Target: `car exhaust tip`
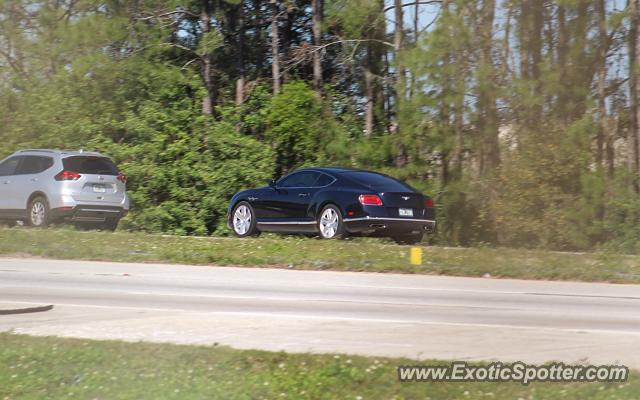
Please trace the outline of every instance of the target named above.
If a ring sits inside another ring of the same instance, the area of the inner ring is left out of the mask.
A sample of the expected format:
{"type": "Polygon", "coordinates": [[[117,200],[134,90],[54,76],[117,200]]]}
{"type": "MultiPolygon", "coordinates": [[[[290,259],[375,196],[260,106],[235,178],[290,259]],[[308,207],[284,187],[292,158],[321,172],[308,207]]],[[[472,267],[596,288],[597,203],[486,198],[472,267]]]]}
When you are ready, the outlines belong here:
{"type": "Polygon", "coordinates": [[[378,229],[382,229],[386,228],[386,225],[382,224],[371,224],[369,225],[371,228],[378,229]]]}

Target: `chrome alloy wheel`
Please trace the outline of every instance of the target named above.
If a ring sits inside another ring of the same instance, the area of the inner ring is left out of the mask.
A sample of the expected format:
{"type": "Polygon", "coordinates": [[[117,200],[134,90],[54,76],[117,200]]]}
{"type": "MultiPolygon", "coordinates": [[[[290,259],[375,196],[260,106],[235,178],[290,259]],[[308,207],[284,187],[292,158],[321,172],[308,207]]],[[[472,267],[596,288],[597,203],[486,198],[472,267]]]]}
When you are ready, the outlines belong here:
{"type": "Polygon", "coordinates": [[[31,222],[34,226],[39,226],[43,225],[46,217],[46,209],[45,204],[40,201],[35,201],[32,205],[30,214],[31,222]]]}
{"type": "Polygon", "coordinates": [[[252,214],[250,209],[245,205],[241,205],[235,210],[233,218],[233,223],[234,231],[239,235],[244,235],[250,230],[252,219],[252,214]]]}
{"type": "Polygon", "coordinates": [[[334,208],[328,207],[330,208],[325,209],[321,216],[319,227],[321,234],[323,238],[330,239],[334,237],[338,231],[339,219],[338,215],[334,208]]]}

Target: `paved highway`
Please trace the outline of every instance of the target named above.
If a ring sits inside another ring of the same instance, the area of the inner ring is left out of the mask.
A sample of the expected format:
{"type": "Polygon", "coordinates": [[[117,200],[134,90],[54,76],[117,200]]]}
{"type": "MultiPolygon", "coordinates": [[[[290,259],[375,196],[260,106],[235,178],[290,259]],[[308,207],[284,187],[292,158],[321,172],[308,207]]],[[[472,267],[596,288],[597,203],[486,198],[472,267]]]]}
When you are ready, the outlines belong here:
{"type": "Polygon", "coordinates": [[[0,330],[37,335],[51,335],[103,339],[141,340],[194,344],[218,343],[235,347],[298,352],[333,352],[379,356],[398,356],[422,359],[490,360],[540,362],[555,360],[603,364],[620,363],[640,369],[640,285],[623,285],[364,273],[117,263],[0,258],[0,310],[49,304],[56,306],[53,310],[34,314],[0,315],[0,330]]]}

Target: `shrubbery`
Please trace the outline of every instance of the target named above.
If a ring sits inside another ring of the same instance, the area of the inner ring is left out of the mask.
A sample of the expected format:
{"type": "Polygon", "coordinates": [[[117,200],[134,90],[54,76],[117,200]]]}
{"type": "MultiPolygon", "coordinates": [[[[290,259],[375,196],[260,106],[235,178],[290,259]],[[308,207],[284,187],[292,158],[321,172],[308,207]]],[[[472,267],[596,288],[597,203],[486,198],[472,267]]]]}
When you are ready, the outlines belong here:
{"type": "Polygon", "coordinates": [[[20,148],[42,147],[98,150],[113,156],[127,175],[134,209],[122,225],[126,229],[193,235],[224,233],[226,203],[235,190],[264,184],[267,179],[307,165],[336,165],[377,170],[400,178],[435,198],[438,208],[439,242],[454,245],[500,245],[579,250],[601,248],[640,252],[640,158],[634,138],[640,138],[638,68],[640,53],[635,48],[640,12],[633,2],[548,1],[511,2],[479,1],[415,2],[416,10],[407,3],[365,0],[297,1],[74,1],[0,1],[0,158],[20,148]]]}

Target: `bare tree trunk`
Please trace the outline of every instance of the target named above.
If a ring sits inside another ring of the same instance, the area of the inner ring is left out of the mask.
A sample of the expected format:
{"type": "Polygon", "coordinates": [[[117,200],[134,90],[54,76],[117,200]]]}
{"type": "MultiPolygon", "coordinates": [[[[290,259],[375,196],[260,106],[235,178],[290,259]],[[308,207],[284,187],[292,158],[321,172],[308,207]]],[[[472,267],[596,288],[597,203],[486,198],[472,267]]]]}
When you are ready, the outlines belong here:
{"type": "MultiPolygon", "coordinates": [[[[394,54],[396,78],[395,105],[396,110],[395,127],[395,134],[402,134],[401,123],[401,110],[406,99],[407,90],[406,89],[406,71],[401,58],[401,53],[404,47],[404,17],[402,0],[394,0],[395,21],[394,38],[394,54]]],[[[396,158],[396,167],[404,167],[408,162],[407,152],[405,143],[401,140],[398,145],[398,152],[396,158]]],[[[443,157],[443,166],[446,161],[446,157],[443,157]]]]}
{"type": "MultiPolygon", "coordinates": [[[[392,133],[393,125],[393,113],[392,94],[394,90],[393,84],[388,81],[390,80],[385,80],[383,85],[384,97],[384,113],[386,122],[385,129],[387,133],[392,133]]],[[[383,72],[384,76],[390,76],[390,67],[389,52],[384,52],[384,67],[383,72]]]]}
{"type": "Polygon", "coordinates": [[[519,33],[520,52],[519,56],[520,66],[520,77],[525,80],[530,78],[530,69],[529,48],[528,44],[530,29],[530,0],[522,0],[520,4],[519,33]]]}
{"type": "Polygon", "coordinates": [[[630,0],[631,16],[631,25],[629,35],[629,78],[631,118],[631,126],[629,132],[629,137],[631,160],[631,173],[633,180],[633,188],[636,193],[640,193],[640,184],[639,180],[640,174],[640,100],[639,102],[640,77],[638,73],[638,67],[640,63],[640,0],[630,0]]]}
{"type": "Polygon", "coordinates": [[[386,49],[383,49],[380,42],[384,40],[385,34],[385,28],[384,19],[379,17],[384,9],[384,0],[376,0],[376,10],[369,15],[368,22],[371,26],[367,35],[366,39],[374,39],[367,43],[366,52],[366,59],[364,69],[364,93],[366,98],[365,123],[365,135],[370,136],[374,130],[375,121],[377,114],[379,117],[378,107],[384,107],[385,97],[383,86],[379,84],[379,78],[382,73],[382,66],[386,49]]]}
{"type": "Polygon", "coordinates": [[[237,36],[236,40],[237,50],[237,59],[238,77],[236,81],[236,105],[241,105],[244,101],[244,88],[246,79],[245,72],[245,26],[243,1],[241,1],[237,7],[237,36]]]}
{"type": "Polygon", "coordinates": [[[495,14],[495,0],[484,0],[482,4],[479,32],[481,43],[479,62],[480,67],[485,75],[480,79],[480,86],[478,92],[478,107],[480,111],[480,119],[478,122],[478,129],[480,130],[483,140],[483,156],[482,169],[481,173],[491,172],[500,162],[498,135],[498,115],[497,113],[494,63],[492,57],[493,39],[493,26],[495,14]]]}
{"type": "Polygon", "coordinates": [[[396,105],[398,105],[404,101],[406,97],[406,72],[400,58],[400,52],[402,51],[404,44],[404,26],[403,13],[402,0],[394,0],[395,18],[394,46],[395,58],[395,65],[397,77],[397,92],[396,105]]]}
{"type": "Polygon", "coordinates": [[[532,21],[531,22],[531,30],[529,40],[531,48],[531,78],[537,82],[540,80],[540,65],[542,58],[543,32],[544,16],[544,1],[540,0],[533,0],[531,4],[532,21]]]}
{"type": "MultiPolygon", "coordinates": [[[[294,7],[292,7],[292,2],[285,3],[285,9],[283,12],[284,21],[280,29],[280,46],[283,52],[283,59],[286,60],[291,56],[290,52],[293,42],[295,16],[294,13],[294,7]]],[[[285,68],[282,74],[281,81],[281,85],[291,80],[291,68],[285,68]]]]}
{"type": "Polygon", "coordinates": [[[367,137],[372,135],[374,127],[374,109],[375,105],[374,100],[374,78],[371,72],[367,69],[364,74],[365,84],[365,95],[366,99],[365,116],[365,127],[364,132],[367,137]]]}
{"type": "MultiPolygon", "coordinates": [[[[208,50],[203,54],[201,55],[202,75],[203,80],[207,93],[203,100],[202,107],[202,113],[206,115],[213,115],[216,100],[215,97],[215,92],[212,81],[211,55],[208,50]]],[[[211,30],[211,17],[212,11],[211,0],[201,0],[201,14],[200,18],[203,34],[208,34],[211,30]]]]}
{"type": "MultiPolygon", "coordinates": [[[[465,140],[463,127],[464,121],[464,103],[465,81],[460,79],[451,86],[451,81],[447,82],[447,88],[456,94],[453,106],[453,129],[455,133],[455,144],[453,156],[454,167],[457,178],[461,178],[463,173],[464,143],[465,140]]],[[[448,52],[445,59],[447,63],[451,63],[457,66],[459,71],[466,71],[466,62],[464,52],[460,49],[448,52]]],[[[450,5],[452,3],[448,0],[443,0],[442,7],[442,12],[448,14],[451,12],[450,5]]],[[[447,36],[447,40],[453,40],[452,33],[448,29],[447,36]]],[[[449,117],[444,121],[449,125],[449,117]]]]}
{"type": "Polygon", "coordinates": [[[414,43],[418,44],[419,30],[419,10],[420,4],[419,2],[415,2],[414,7],[413,29],[414,35],[414,43]]]}
{"type": "Polygon", "coordinates": [[[557,54],[557,64],[560,70],[560,84],[563,90],[559,90],[557,101],[556,109],[558,113],[558,117],[566,121],[568,117],[566,110],[567,96],[566,83],[567,69],[566,65],[568,41],[568,36],[566,20],[566,15],[565,7],[559,4],[557,13],[558,27],[558,34],[556,54],[557,54]]]}
{"type": "Polygon", "coordinates": [[[574,36],[569,39],[570,46],[569,58],[569,64],[585,66],[581,68],[572,68],[569,73],[564,76],[568,83],[567,90],[569,97],[567,103],[569,103],[571,108],[565,112],[568,121],[573,121],[582,117],[587,111],[587,105],[588,103],[583,95],[576,95],[576,89],[581,88],[586,92],[591,90],[591,83],[597,71],[596,64],[592,62],[586,36],[580,37],[578,35],[591,29],[591,23],[592,17],[590,7],[592,1],[586,0],[579,0],[573,3],[573,15],[569,20],[571,27],[570,32],[577,32],[574,36]]]}
{"type": "Polygon", "coordinates": [[[510,62],[510,44],[511,26],[511,22],[513,14],[513,5],[510,1],[507,5],[505,24],[504,31],[504,35],[502,47],[502,60],[501,71],[502,79],[506,82],[510,77],[508,76],[510,70],[509,66],[510,62]]]}
{"type": "Polygon", "coordinates": [[[270,0],[272,10],[271,33],[272,67],[273,93],[274,95],[278,95],[280,91],[280,71],[279,48],[278,16],[279,12],[279,8],[276,0],[270,0]]]}
{"type": "Polygon", "coordinates": [[[605,5],[604,0],[596,0],[596,10],[598,21],[599,42],[598,57],[597,97],[599,121],[599,128],[596,137],[596,164],[599,169],[603,164],[603,159],[604,143],[607,135],[606,92],[605,94],[607,69],[606,70],[607,48],[606,42],[607,40],[605,5]]]}
{"type": "Polygon", "coordinates": [[[463,96],[459,95],[456,100],[454,108],[454,127],[456,139],[455,152],[454,158],[455,164],[456,172],[461,178],[463,171],[464,147],[465,146],[464,141],[463,118],[464,108],[463,96]]]}
{"type": "MultiPolygon", "coordinates": [[[[263,29],[262,0],[253,0],[253,23],[251,28],[254,32],[253,37],[253,44],[260,44],[261,47],[263,43],[267,43],[265,29],[263,29]]],[[[255,63],[255,69],[256,75],[261,77],[263,76],[264,62],[264,57],[260,56],[256,57],[251,57],[250,62],[255,63]]],[[[262,51],[262,48],[259,50],[262,51]]]]}
{"type": "MultiPolygon", "coordinates": [[[[414,46],[417,47],[419,39],[419,9],[420,3],[415,1],[414,8],[413,28],[414,40],[414,46]]],[[[409,90],[408,97],[411,98],[415,92],[415,88],[416,80],[415,71],[409,71],[410,77],[409,90]]]]}
{"type": "Polygon", "coordinates": [[[531,5],[532,19],[530,36],[529,41],[531,49],[531,77],[533,85],[533,95],[540,99],[533,107],[532,123],[538,123],[542,118],[542,92],[541,65],[543,56],[542,51],[543,47],[544,23],[544,15],[545,1],[541,0],[532,0],[531,5]]]}
{"type": "MultiPolygon", "coordinates": [[[[323,19],[323,0],[312,0],[312,29],[314,46],[316,46],[316,50],[322,43],[322,35],[321,26],[323,19]]],[[[322,84],[322,75],[321,52],[317,50],[313,52],[313,88],[320,91],[322,84]]]]}

